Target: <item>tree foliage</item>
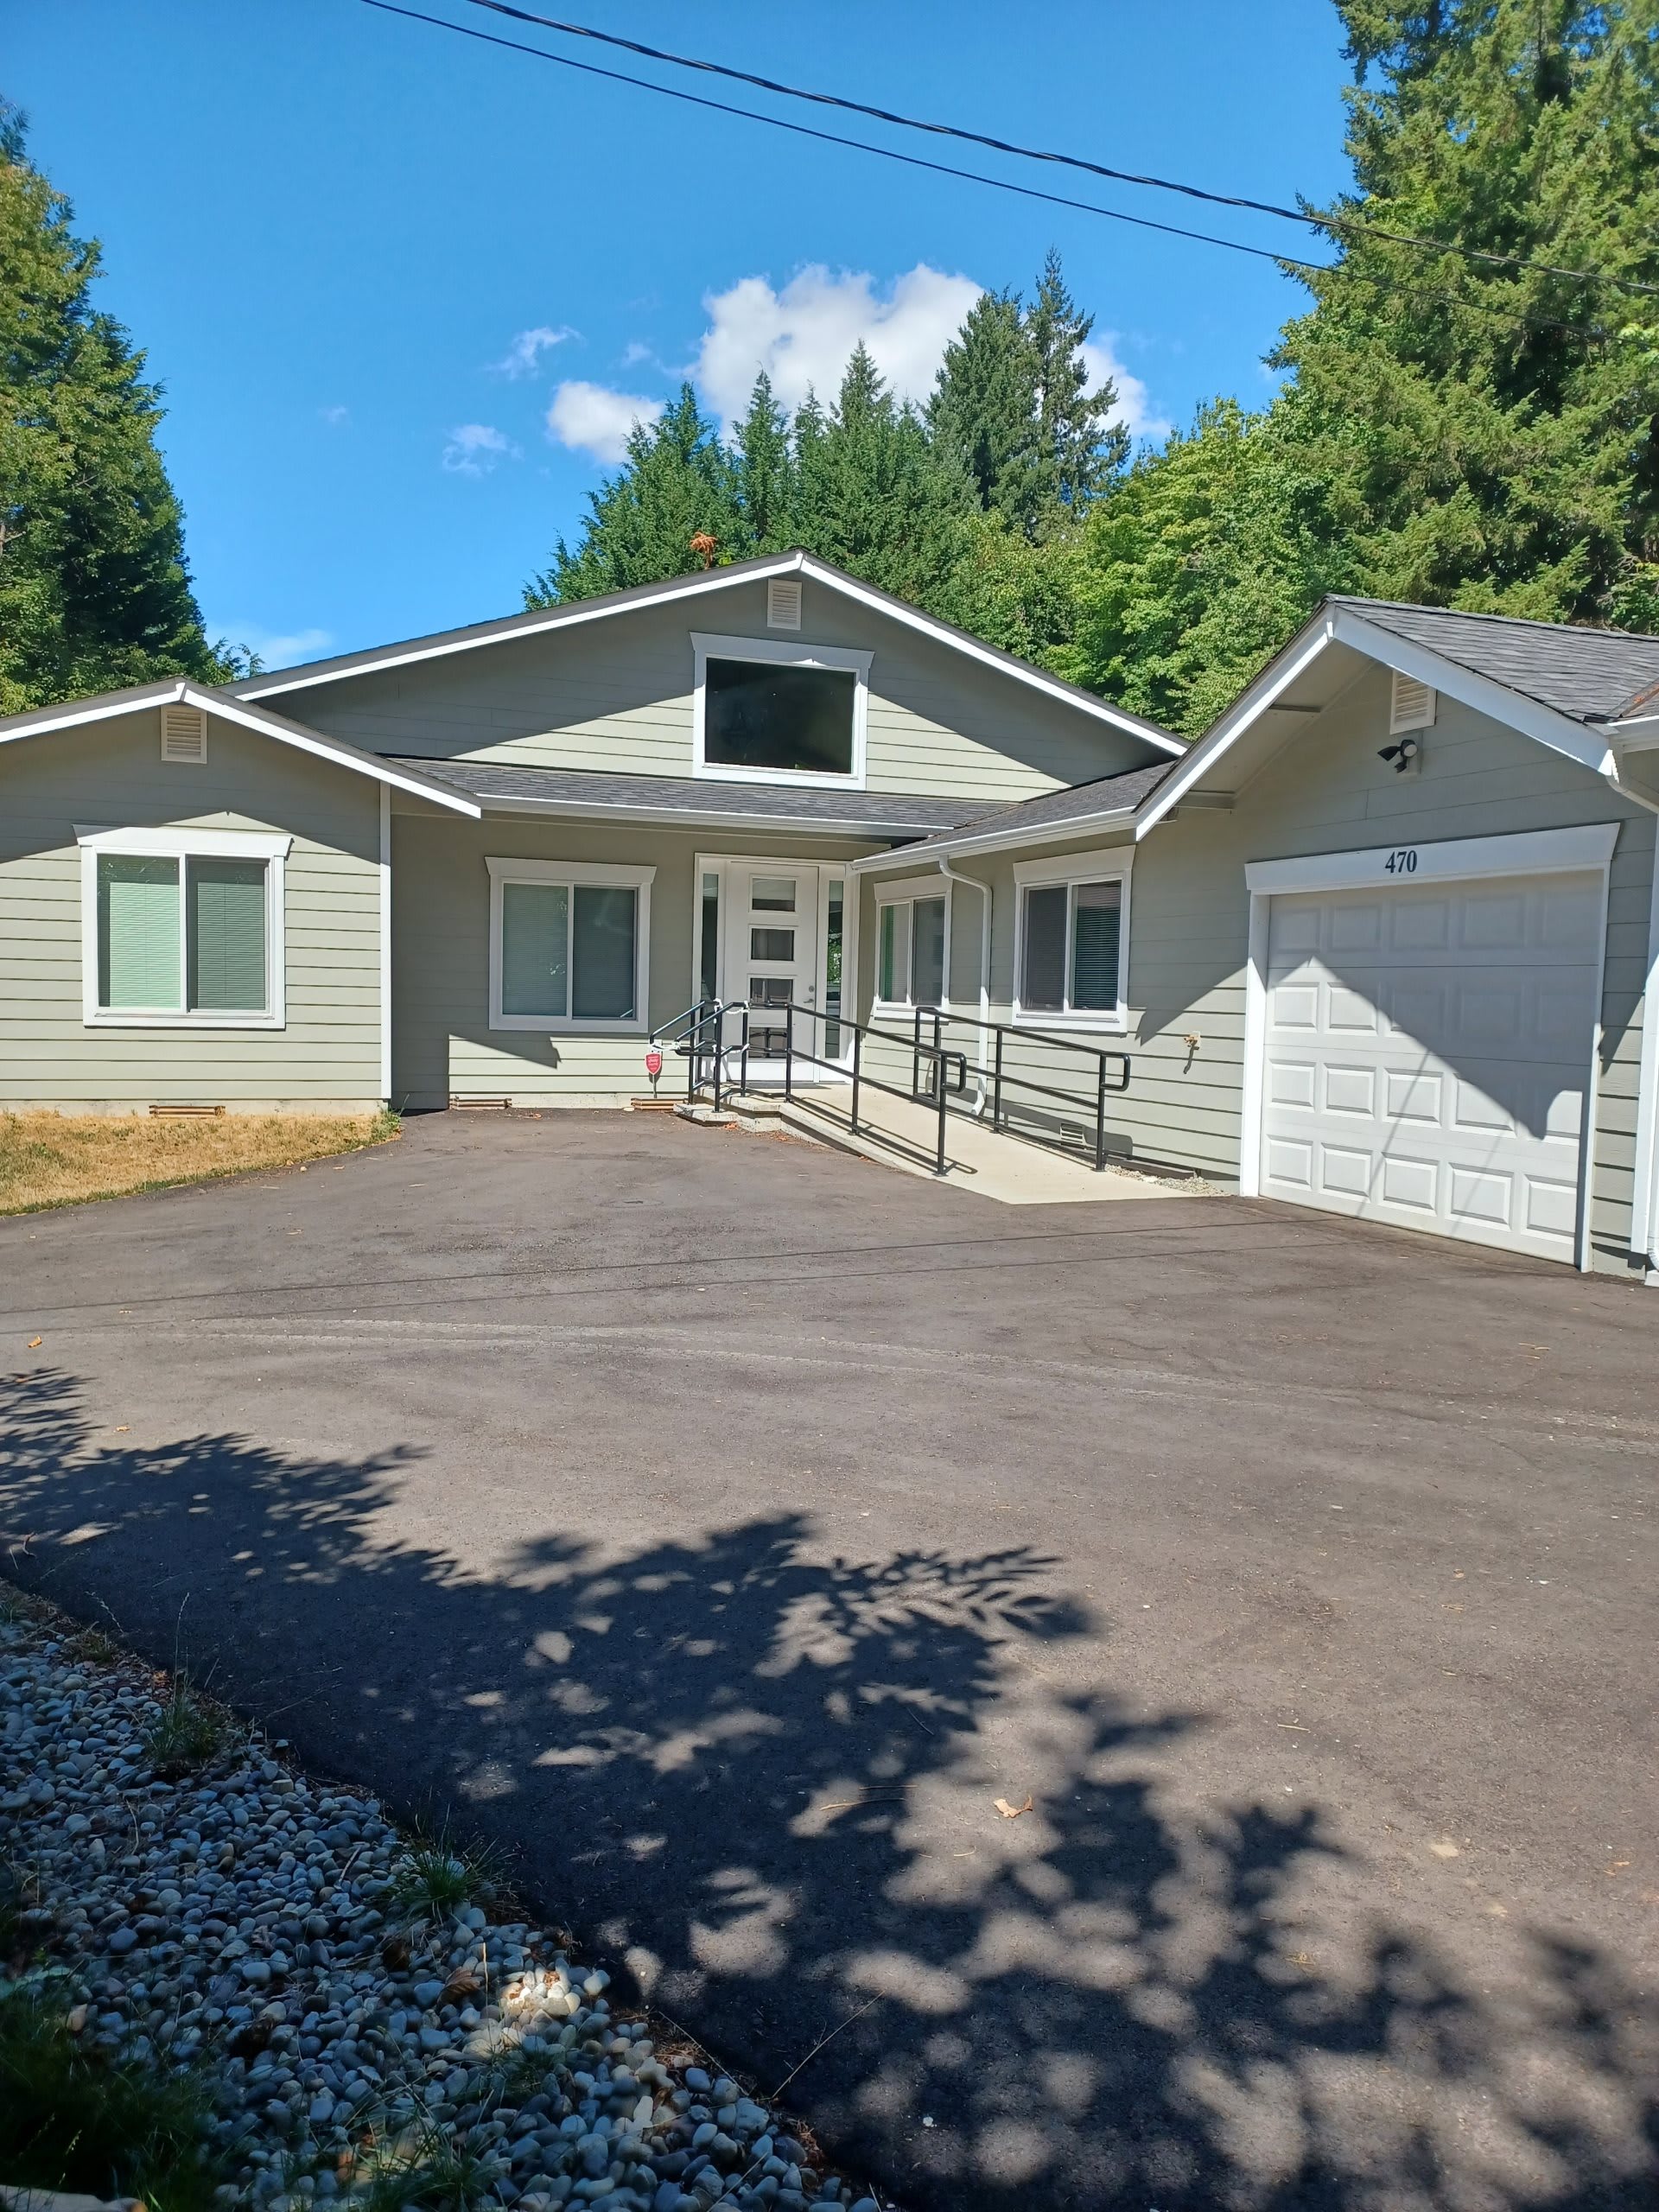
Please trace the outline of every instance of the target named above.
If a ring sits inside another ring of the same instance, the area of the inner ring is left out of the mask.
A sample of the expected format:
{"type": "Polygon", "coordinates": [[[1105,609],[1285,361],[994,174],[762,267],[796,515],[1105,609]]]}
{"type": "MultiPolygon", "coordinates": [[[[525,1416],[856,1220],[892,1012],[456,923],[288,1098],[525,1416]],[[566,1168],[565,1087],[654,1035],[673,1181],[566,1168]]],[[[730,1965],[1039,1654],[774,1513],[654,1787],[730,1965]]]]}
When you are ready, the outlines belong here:
{"type": "Polygon", "coordinates": [[[122,327],[90,304],[100,249],[73,233],[72,208],[27,160],[22,118],[0,110],[0,713],[179,673],[217,682],[237,671],[238,663],[207,645],[184,559],[181,512],[155,442],[162,409],[122,327]]]}

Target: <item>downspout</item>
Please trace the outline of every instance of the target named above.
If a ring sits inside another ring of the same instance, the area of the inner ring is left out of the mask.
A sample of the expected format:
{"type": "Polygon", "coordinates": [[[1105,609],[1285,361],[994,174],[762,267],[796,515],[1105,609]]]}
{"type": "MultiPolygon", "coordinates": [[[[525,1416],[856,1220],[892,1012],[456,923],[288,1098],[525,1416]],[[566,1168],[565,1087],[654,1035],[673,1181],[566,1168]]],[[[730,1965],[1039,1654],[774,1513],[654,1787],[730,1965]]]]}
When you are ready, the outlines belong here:
{"type": "Polygon", "coordinates": [[[1655,817],[1655,848],[1650,883],[1649,939],[1643,986],[1642,1042],[1639,1059],[1637,1144],[1632,1209],[1632,1244],[1639,1236],[1646,1248],[1642,1255],[1647,1263],[1646,1284],[1659,1287],[1659,804],[1622,779],[1618,758],[1615,753],[1609,780],[1617,791],[1655,817]]]}
{"type": "MultiPolygon", "coordinates": [[[[937,862],[944,879],[979,892],[982,898],[981,953],[978,1002],[981,1025],[988,1024],[991,948],[992,887],[986,882],[961,874],[943,855],[937,862]]],[[[972,1112],[976,1120],[982,1117],[988,1091],[988,1071],[989,1048],[989,1027],[982,1025],[978,1032],[977,1072],[977,1094],[972,1112]]]]}

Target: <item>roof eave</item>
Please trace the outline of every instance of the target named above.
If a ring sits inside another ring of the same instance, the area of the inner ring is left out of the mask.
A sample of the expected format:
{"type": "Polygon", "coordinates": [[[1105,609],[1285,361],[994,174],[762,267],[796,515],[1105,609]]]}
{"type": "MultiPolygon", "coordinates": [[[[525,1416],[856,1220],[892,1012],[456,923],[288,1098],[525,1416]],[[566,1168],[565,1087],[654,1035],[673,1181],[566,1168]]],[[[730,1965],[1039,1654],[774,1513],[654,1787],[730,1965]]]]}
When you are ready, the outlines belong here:
{"type": "Polygon", "coordinates": [[[601,820],[658,828],[785,830],[791,836],[817,835],[853,840],[894,837],[921,839],[931,834],[924,824],[844,820],[667,807],[506,795],[482,794],[479,799],[484,816],[510,815],[601,820]]]}
{"type": "Polygon", "coordinates": [[[911,845],[901,853],[870,855],[851,864],[855,872],[871,871],[899,858],[910,864],[931,862],[934,859],[1034,845],[1055,843],[1132,823],[1137,810],[1132,806],[1103,810],[1053,823],[984,833],[928,838],[925,845],[911,845]]]}

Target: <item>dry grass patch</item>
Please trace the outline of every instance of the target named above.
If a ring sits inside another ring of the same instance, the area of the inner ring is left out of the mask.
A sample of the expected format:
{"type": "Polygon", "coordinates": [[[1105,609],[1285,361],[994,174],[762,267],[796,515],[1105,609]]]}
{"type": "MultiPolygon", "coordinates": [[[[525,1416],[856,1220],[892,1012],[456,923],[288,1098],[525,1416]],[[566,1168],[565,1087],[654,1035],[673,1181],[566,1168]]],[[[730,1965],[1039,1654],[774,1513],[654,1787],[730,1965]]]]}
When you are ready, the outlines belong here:
{"type": "Polygon", "coordinates": [[[0,1115],[0,1214],[13,1214],[274,1167],[292,1166],[378,1143],[397,1134],[397,1117],[388,1114],[347,1117],[233,1114],[197,1120],[150,1119],[145,1116],[69,1116],[42,1112],[0,1115]]]}

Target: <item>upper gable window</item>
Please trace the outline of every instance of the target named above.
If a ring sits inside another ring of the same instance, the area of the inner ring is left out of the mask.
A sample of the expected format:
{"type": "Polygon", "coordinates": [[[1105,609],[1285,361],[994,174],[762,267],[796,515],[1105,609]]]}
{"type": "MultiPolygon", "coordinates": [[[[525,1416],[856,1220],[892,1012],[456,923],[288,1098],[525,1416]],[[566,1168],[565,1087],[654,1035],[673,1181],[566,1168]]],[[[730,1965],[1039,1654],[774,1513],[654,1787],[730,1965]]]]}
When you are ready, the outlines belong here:
{"type": "Polygon", "coordinates": [[[863,786],[868,652],[694,633],[696,664],[695,704],[695,771],[699,776],[755,782],[863,786]]]}

